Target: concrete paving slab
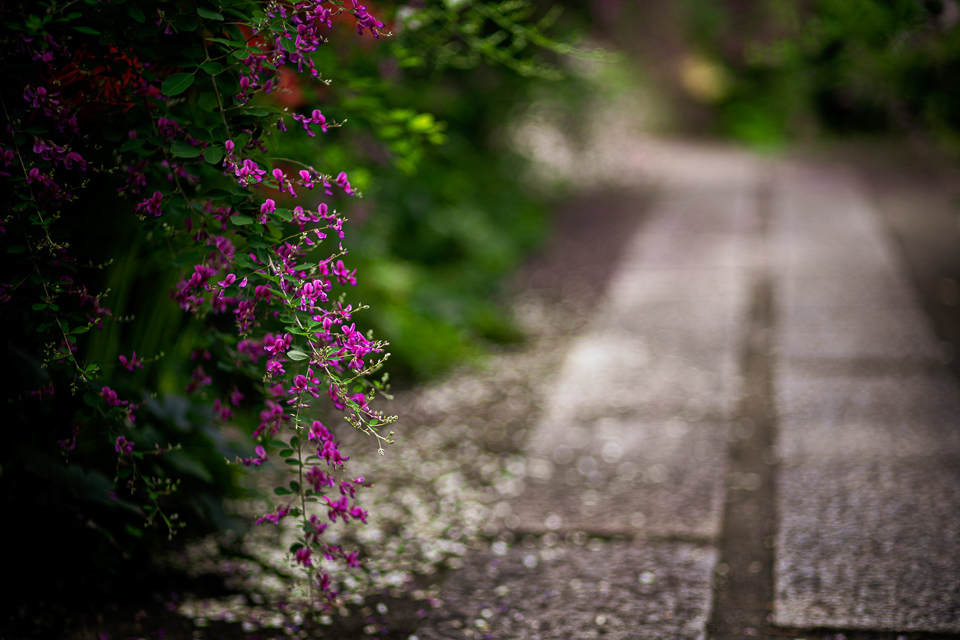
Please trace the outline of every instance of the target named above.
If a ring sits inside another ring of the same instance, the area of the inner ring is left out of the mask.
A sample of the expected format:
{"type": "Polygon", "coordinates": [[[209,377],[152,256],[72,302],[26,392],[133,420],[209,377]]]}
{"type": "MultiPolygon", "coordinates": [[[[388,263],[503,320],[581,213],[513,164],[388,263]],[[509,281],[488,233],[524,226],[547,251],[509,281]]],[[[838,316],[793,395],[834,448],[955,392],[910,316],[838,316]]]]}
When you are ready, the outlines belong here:
{"type": "Polygon", "coordinates": [[[633,337],[627,333],[590,333],[577,339],[566,356],[554,386],[545,399],[545,413],[537,428],[553,431],[600,418],[624,415],[640,415],[668,417],[682,413],[688,417],[727,416],[734,412],[738,390],[738,360],[729,350],[718,351],[712,342],[698,350],[694,334],[690,334],[690,343],[682,344],[674,331],[655,336],[655,340],[633,337]],[[681,345],[687,348],[679,351],[687,357],[674,355],[681,345]]]}
{"type": "Polygon", "coordinates": [[[778,306],[787,308],[801,306],[821,307],[826,306],[840,306],[867,307],[877,309],[912,307],[917,305],[916,296],[906,278],[898,274],[894,275],[858,272],[852,274],[852,269],[845,271],[841,277],[808,275],[812,269],[807,268],[806,274],[781,274],[777,279],[778,306]]]}
{"type": "Polygon", "coordinates": [[[691,299],[662,304],[637,304],[629,308],[610,309],[598,317],[594,325],[595,331],[636,336],[647,343],[650,354],[656,356],[677,355],[688,359],[699,360],[698,354],[705,352],[726,353],[734,346],[741,343],[745,331],[743,322],[746,312],[746,304],[736,305],[737,300],[728,299],[696,300],[691,299]]]}
{"type": "Polygon", "coordinates": [[[774,624],[802,628],[823,627],[858,629],[960,633],[960,491],[960,456],[930,456],[922,461],[877,460],[869,463],[829,461],[820,465],[809,459],[802,466],[784,465],[779,474],[780,521],[775,572],[774,624]]]}
{"type": "Polygon", "coordinates": [[[665,269],[651,270],[625,263],[610,280],[600,305],[603,310],[635,310],[639,305],[663,303],[677,303],[681,305],[701,304],[710,305],[728,300],[744,300],[749,293],[747,279],[741,269],[693,269],[673,270],[665,269]]]}
{"type": "Polygon", "coordinates": [[[720,533],[725,481],[728,424],[707,421],[690,423],[679,417],[664,421],[604,419],[585,427],[535,433],[530,443],[528,476],[525,491],[513,504],[516,528],[524,532],[543,533],[560,528],[585,531],[592,535],[628,534],[654,537],[712,540],[720,533]]]}
{"type": "Polygon", "coordinates": [[[920,458],[933,452],[960,455],[960,429],[957,425],[960,414],[960,388],[954,378],[944,371],[940,374],[892,375],[887,374],[874,377],[848,376],[816,376],[794,371],[783,371],[778,378],[776,403],[780,411],[778,449],[780,458],[788,465],[802,465],[809,461],[838,461],[920,458]]]}
{"type": "Polygon", "coordinates": [[[624,252],[624,260],[634,268],[657,269],[747,268],[753,267],[754,257],[751,238],[735,233],[695,233],[683,234],[651,230],[647,229],[626,246],[624,252]]]}
{"type": "Polygon", "coordinates": [[[713,188],[694,187],[664,191],[655,202],[654,211],[657,217],[650,222],[649,230],[654,233],[662,233],[667,232],[680,235],[689,235],[693,233],[733,233],[749,236],[759,229],[759,218],[756,210],[755,191],[738,186],[723,188],[713,188]]]}
{"type": "Polygon", "coordinates": [[[465,568],[453,574],[444,587],[443,605],[433,611],[416,633],[418,640],[446,640],[472,638],[563,640],[600,638],[615,640],[650,638],[703,639],[710,609],[712,576],[717,554],[711,546],[679,543],[648,543],[642,546],[596,542],[584,546],[562,545],[537,549],[513,548],[467,558],[465,568]]]}
{"type": "Polygon", "coordinates": [[[880,312],[864,307],[844,306],[840,307],[790,307],[782,309],[778,318],[778,343],[784,358],[820,358],[844,360],[853,360],[865,358],[912,358],[936,360],[940,357],[939,341],[934,336],[928,322],[917,309],[906,307],[886,309],[880,312]]]}
{"type": "Polygon", "coordinates": [[[784,243],[775,259],[775,267],[787,274],[803,274],[811,268],[818,268],[834,271],[842,278],[848,273],[865,271],[895,277],[900,271],[900,265],[890,250],[886,247],[862,243],[848,244],[825,238],[819,242],[796,242],[784,243]]]}

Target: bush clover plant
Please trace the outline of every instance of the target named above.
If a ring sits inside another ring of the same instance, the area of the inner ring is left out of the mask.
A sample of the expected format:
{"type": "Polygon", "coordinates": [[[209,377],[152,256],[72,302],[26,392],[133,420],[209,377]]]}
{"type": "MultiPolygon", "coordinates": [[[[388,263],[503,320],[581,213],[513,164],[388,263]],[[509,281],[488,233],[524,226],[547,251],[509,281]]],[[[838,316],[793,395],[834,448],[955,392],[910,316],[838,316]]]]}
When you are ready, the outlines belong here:
{"type": "MultiPolygon", "coordinates": [[[[4,502],[13,509],[35,505],[39,523],[18,540],[40,553],[65,534],[82,549],[82,536],[92,536],[95,559],[58,571],[66,590],[75,576],[96,584],[111,572],[105,558],[135,558],[158,531],[168,538],[185,527],[183,508],[215,527],[232,526],[218,503],[236,491],[236,473],[271,461],[291,473],[274,491],[275,506],[255,520],[261,527],[296,518],[300,536],[287,550],[289,563],[304,570],[313,603],[334,602],[337,588],[323,567],[329,560],[359,568],[359,554],[325,539],[328,526],[366,523],[368,515],[358,501],[370,480],[347,474],[348,457],[318,415],[318,402],[341,412],[352,427],[376,439],[382,455],[394,419],[373,406],[388,391],[387,376],[376,378],[387,357],[385,342],[356,327],[366,307],[347,298],[358,277],[346,247],[344,205],[360,195],[341,162],[350,157],[323,140],[343,123],[326,107],[289,99],[311,83],[324,92],[330,76],[363,68],[363,64],[336,66],[346,47],[364,48],[390,34],[383,23],[356,0],[255,1],[45,0],[31,4],[0,2],[4,30],[0,177],[6,191],[0,226],[0,321],[4,330],[5,400],[15,428],[13,444],[0,458],[4,502]],[[252,422],[250,447],[225,436],[252,422]],[[286,150],[309,150],[288,158],[286,150]]],[[[519,54],[529,42],[570,54],[541,35],[555,14],[528,28],[530,3],[413,2],[399,13],[405,31],[427,38],[427,50],[410,46],[410,37],[394,50],[403,67],[415,67],[434,57],[438,69],[492,60],[527,75],[551,76],[555,69],[519,54]]],[[[387,144],[395,165],[405,176],[414,174],[425,144],[444,143],[443,125],[428,114],[354,96],[350,103],[387,144]]],[[[350,78],[351,91],[364,86],[363,78],[350,78]]]]}
{"type": "Polygon", "coordinates": [[[328,524],[367,520],[356,498],[368,481],[345,475],[346,456],[326,426],[307,416],[313,402],[331,402],[354,427],[387,443],[383,429],[393,421],[370,404],[386,387],[372,377],[386,357],[385,343],[358,331],[353,317],[364,309],[346,301],[345,290],[357,282],[344,246],[344,218],[334,207],[334,195],[358,196],[344,171],[275,158],[275,135],[321,136],[337,124],[318,110],[291,112],[262,98],[278,90],[284,72],[324,81],[311,56],[333,28],[355,28],[358,37],[379,38],[385,26],[357,2],[225,2],[220,4],[184,2],[42,3],[30,7],[7,3],[2,10],[7,30],[3,58],[2,176],[8,196],[1,225],[5,278],[0,295],[8,322],[25,315],[32,331],[17,344],[17,353],[36,362],[37,377],[25,376],[16,392],[18,402],[60,402],[74,408],[70,429],[54,437],[70,464],[102,464],[102,450],[109,446],[116,489],[102,495],[141,515],[143,529],[161,525],[170,537],[185,524],[167,506],[179,480],[154,462],[179,449],[159,442],[139,424],[150,393],[139,394],[130,379],[165,356],[133,349],[112,363],[97,361],[83,344],[87,336],[118,320],[105,303],[109,292],[95,289],[110,266],[111,249],[78,229],[106,224],[131,226],[147,240],[151,257],[180,267],[182,276],[170,292],[171,301],[203,325],[205,337],[192,351],[186,396],[205,395],[215,420],[226,422],[250,400],[262,399],[254,454],[234,459],[249,468],[274,457],[290,467],[292,479],[274,491],[279,502],[256,522],[273,524],[286,517],[299,518],[303,533],[289,551],[318,594],[335,595],[320,559],[341,558],[356,567],[357,555],[323,541],[328,524]],[[90,437],[101,443],[93,458],[78,443],[90,437]],[[278,207],[274,193],[298,198],[293,208],[278,207]]]}

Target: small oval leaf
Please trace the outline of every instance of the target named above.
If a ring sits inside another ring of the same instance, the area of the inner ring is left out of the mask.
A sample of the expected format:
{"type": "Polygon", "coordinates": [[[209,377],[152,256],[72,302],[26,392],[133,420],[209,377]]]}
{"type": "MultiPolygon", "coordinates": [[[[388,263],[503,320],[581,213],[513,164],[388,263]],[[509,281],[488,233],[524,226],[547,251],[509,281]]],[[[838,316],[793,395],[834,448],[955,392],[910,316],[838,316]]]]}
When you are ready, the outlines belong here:
{"type": "Polygon", "coordinates": [[[208,61],[200,65],[200,68],[207,73],[211,75],[217,75],[223,71],[224,67],[221,63],[214,61],[208,61]]]}
{"type": "Polygon", "coordinates": [[[197,8],[197,13],[203,18],[212,20],[223,21],[224,19],[223,15],[219,12],[204,8],[200,7],[201,8],[197,8]]]}
{"type": "Polygon", "coordinates": [[[181,94],[189,88],[194,82],[194,73],[178,73],[170,76],[164,80],[161,86],[162,93],[169,96],[181,94]]]}
{"type": "Polygon", "coordinates": [[[219,164],[223,157],[223,150],[216,146],[212,146],[205,149],[203,153],[204,160],[209,163],[214,165],[219,164]]]}
{"type": "Polygon", "coordinates": [[[145,15],[140,7],[136,5],[132,4],[128,4],[126,7],[127,14],[137,22],[140,23],[145,23],[145,15]]]}
{"type": "Polygon", "coordinates": [[[251,225],[254,221],[253,217],[248,216],[240,215],[236,215],[229,218],[234,224],[240,226],[251,225]]]}
{"type": "Polygon", "coordinates": [[[296,349],[292,349],[287,352],[287,356],[296,361],[307,359],[309,357],[308,354],[296,349]]]}
{"type": "Polygon", "coordinates": [[[195,158],[201,155],[202,150],[182,141],[174,141],[171,145],[171,151],[174,156],[182,158],[195,158]]]}

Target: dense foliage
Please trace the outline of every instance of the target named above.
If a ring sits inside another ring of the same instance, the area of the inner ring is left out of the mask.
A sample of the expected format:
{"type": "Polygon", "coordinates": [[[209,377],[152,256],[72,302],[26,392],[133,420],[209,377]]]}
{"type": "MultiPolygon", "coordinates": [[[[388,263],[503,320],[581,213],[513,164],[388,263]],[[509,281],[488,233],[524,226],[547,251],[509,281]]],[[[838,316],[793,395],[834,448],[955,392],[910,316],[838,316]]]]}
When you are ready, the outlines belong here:
{"type": "Polygon", "coordinates": [[[378,38],[383,25],[358,4],[310,2],[287,5],[236,2],[225,5],[115,3],[74,10],[52,4],[36,15],[28,7],[6,7],[3,158],[8,204],[3,217],[5,357],[16,443],[3,459],[4,501],[10,506],[40,500],[37,519],[19,528],[12,545],[38,557],[53,537],[96,538],[105,562],[75,564],[81,571],[39,572],[42,580],[76,588],[82,576],[105,588],[111,582],[89,573],[111,571],[110,560],[150,550],[139,540],[161,526],[170,538],[183,524],[179,513],[185,508],[214,525],[224,518],[219,505],[231,492],[231,472],[220,462],[224,457],[257,467],[274,454],[291,466],[293,480],[276,490],[278,507],[258,522],[276,522],[287,515],[302,519],[302,538],[289,550],[319,590],[334,594],[325,573],[317,573],[313,551],[357,565],[357,555],[323,541],[328,522],[367,519],[354,500],[365,479],[342,476],[345,457],[330,432],[308,412],[315,399],[326,398],[358,429],[385,441],[379,430],[392,421],[370,406],[381,385],[367,377],[380,367],[384,344],[356,330],[352,317],[362,309],[346,302],[342,290],[356,283],[356,270],[345,266],[343,218],[335,210],[335,194],[356,195],[346,173],[297,162],[294,170],[277,162],[274,135],[290,126],[310,138],[336,125],[318,109],[294,114],[258,97],[278,88],[285,72],[321,78],[310,55],[323,45],[333,21],[349,15],[358,32],[378,38]],[[241,413],[259,411],[255,449],[247,455],[215,429],[241,413]],[[276,205],[276,193],[300,198],[290,210],[276,205]],[[148,315],[118,317],[132,307],[148,315]]]}
{"type": "Polygon", "coordinates": [[[7,512],[29,515],[4,530],[5,546],[24,559],[22,599],[73,592],[80,601],[113,589],[189,521],[188,533],[238,526],[223,509],[223,499],[240,495],[236,471],[273,459],[287,464],[292,475],[276,491],[276,507],[257,521],[267,524],[298,517],[302,536],[288,551],[317,592],[333,598],[336,588],[321,569],[324,562],[361,563],[356,553],[323,541],[329,524],[366,521],[356,495],[369,481],[344,475],[345,456],[322,420],[339,410],[355,428],[386,442],[381,430],[393,421],[370,404],[387,387],[372,376],[383,364],[386,344],[361,327],[375,326],[402,341],[403,371],[433,373],[476,346],[477,339],[511,337],[489,299],[498,281],[536,241],[541,212],[522,192],[509,162],[493,163],[488,140],[510,110],[517,84],[507,76],[468,69],[482,59],[504,62],[523,75],[555,76],[555,70],[525,51],[528,40],[556,47],[538,35],[551,21],[523,26],[532,9],[527,2],[410,4],[390,52],[381,44],[385,26],[354,0],[265,3],[246,0],[215,2],[90,1],[0,5],[4,24],[0,175],[7,193],[0,227],[4,389],[13,442],[0,453],[0,487],[7,512]],[[360,220],[358,257],[347,254],[344,210],[360,220]],[[65,538],[83,561],[63,562],[56,555],[65,538]],[[351,204],[361,188],[372,192],[379,207],[351,204]],[[365,321],[358,298],[384,309],[365,321]],[[444,108],[447,124],[429,113],[444,108]],[[423,33],[428,47],[411,45],[423,33]]]}
{"type": "Polygon", "coordinates": [[[688,25],[695,49],[707,60],[703,68],[716,74],[715,90],[698,96],[718,107],[720,129],[740,139],[766,145],[820,134],[873,133],[888,131],[923,132],[937,139],[955,154],[960,152],[960,94],[953,79],[960,60],[960,10],[955,2],[936,0],[815,0],[811,2],[796,0],[745,3],[715,3],[688,0],[688,25]]]}

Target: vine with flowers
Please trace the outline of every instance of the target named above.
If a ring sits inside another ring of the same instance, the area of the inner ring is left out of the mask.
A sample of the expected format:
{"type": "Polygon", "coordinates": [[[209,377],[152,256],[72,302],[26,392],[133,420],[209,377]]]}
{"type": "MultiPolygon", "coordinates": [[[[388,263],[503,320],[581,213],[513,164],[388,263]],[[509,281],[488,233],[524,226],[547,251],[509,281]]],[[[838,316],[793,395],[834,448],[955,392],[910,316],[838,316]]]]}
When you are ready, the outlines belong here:
{"type": "Polygon", "coordinates": [[[87,490],[70,508],[123,554],[122,535],[137,538],[160,526],[169,537],[185,525],[172,507],[182,471],[210,474],[180,446],[161,441],[159,388],[170,385],[173,355],[130,350],[105,363],[92,335],[108,326],[150,321],[120,316],[108,306],[110,274],[121,246],[104,240],[110,236],[143,248],[137,258],[155,266],[154,274],[183,270],[169,295],[195,326],[183,393],[223,424],[261,398],[254,454],[234,456],[234,461],[252,468],[275,456],[292,474],[275,492],[280,503],[256,523],[276,523],[284,517],[300,518],[301,536],[288,553],[307,574],[312,592],[331,600],[336,594],[319,558],[340,559],[358,567],[358,554],[324,542],[329,523],[366,522],[367,514],[355,499],[368,480],[344,475],[347,461],[333,433],[310,413],[315,400],[329,401],[356,428],[386,444],[393,433],[384,431],[395,419],[374,408],[375,397],[386,394],[386,379],[373,379],[386,358],[385,343],[357,329],[354,316],[365,308],[347,302],[345,291],[357,282],[343,243],[345,218],[336,209],[337,198],[358,196],[345,172],[276,157],[276,134],[315,136],[340,125],[320,112],[291,113],[270,101],[284,74],[294,73],[325,82],[311,56],[338,26],[351,25],[359,37],[381,38],[385,26],[355,0],[156,2],[146,0],[108,3],[43,1],[30,6],[0,3],[0,17],[7,26],[2,57],[4,127],[0,134],[0,174],[6,194],[0,229],[0,257],[5,277],[0,287],[0,318],[9,337],[4,356],[18,372],[6,385],[8,404],[20,430],[39,421],[48,426],[39,437],[30,433],[2,463],[4,471],[68,481],[37,460],[56,447],[87,490]],[[113,531],[94,516],[112,510],[129,515],[113,531]],[[278,205],[281,197],[296,199],[291,209],[278,205]],[[144,368],[161,370],[151,378],[144,368]]]}

